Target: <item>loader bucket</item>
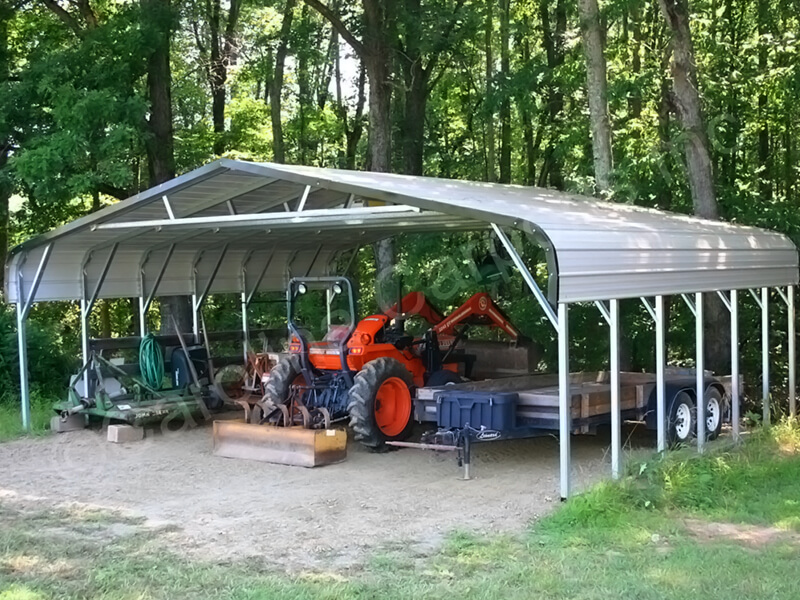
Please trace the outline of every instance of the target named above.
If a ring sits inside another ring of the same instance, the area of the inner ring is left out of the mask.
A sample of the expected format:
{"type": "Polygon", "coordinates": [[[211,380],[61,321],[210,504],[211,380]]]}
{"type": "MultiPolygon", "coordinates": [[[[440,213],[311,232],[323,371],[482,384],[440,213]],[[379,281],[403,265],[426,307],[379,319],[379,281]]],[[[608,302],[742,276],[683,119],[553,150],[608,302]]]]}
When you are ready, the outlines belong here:
{"type": "Polygon", "coordinates": [[[295,466],[312,467],[325,465],[343,461],[346,457],[346,446],[347,436],[345,431],[336,429],[311,430],[300,427],[279,427],[267,424],[259,425],[233,421],[214,421],[213,426],[213,453],[218,456],[274,463],[295,466]]]}

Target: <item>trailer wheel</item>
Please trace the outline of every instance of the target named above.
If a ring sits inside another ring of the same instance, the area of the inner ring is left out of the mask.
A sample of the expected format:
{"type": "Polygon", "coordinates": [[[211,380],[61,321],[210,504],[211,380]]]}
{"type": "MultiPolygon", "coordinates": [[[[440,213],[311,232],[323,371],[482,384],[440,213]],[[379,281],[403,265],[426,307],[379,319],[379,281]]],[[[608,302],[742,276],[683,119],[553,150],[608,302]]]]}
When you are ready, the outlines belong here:
{"type": "Polygon", "coordinates": [[[270,371],[270,375],[267,383],[265,387],[265,399],[270,401],[276,405],[284,404],[288,401],[290,386],[300,377],[302,377],[299,357],[295,355],[282,358],[275,367],[270,371]]]}
{"type": "Polygon", "coordinates": [[[721,432],[723,417],[723,404],[722,397],[718,389],[712,387],[706,390],[705,395],[706,408],[705,412],[706,418],[706,434],[708,440],[713,440],[717,438],[721,432]]]}
{"type": "Polygon", "coordinates": [[[411,390],[414,378],[402,363],[392,358],[382,357],[368,363],[354,378],[354,386],[350,389],[348,408],[351,426],[355,434],[355,439],[373,451],[382,451],[386,449],[385,441],[395,441],[407,439],[413,426],[412,414],[413,404],[411,390]]]}
{"type": "Polygon", "coordinates": [[[465,382],[465,379],[455,372],[444,369],[434,372],[430,375],[425,385],[429,387],[435,387],[465,382]]]}
{"type": "Polygon", "coordinates": [[[668,422],[668,440],[671,447],[688,443],[696,430],[695,425],[696,418],[695,404],[690,395],[686,392],[680,392],[673,401],[671,407],[668,422]]]}

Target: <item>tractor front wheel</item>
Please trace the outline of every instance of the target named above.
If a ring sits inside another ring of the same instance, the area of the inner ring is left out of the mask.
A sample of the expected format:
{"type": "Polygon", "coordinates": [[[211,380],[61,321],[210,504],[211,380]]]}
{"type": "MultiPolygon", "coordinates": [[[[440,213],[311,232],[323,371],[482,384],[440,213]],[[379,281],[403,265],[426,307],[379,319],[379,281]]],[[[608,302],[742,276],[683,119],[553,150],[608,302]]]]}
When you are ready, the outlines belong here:
{"type": "Polygon", "coordinates": [[[382,451],[386,449],[385,441],[405,440],[409,437],[413,424],[412,416],[413,408],[411,389],[413,385],[413,377],[402,363],[393,358],[383,357],[370,362],[354,376],[354,384],[349,393],[349,403],[348,408],[351,426],[355,434],[355,439],[373,451],[382,451]]]}

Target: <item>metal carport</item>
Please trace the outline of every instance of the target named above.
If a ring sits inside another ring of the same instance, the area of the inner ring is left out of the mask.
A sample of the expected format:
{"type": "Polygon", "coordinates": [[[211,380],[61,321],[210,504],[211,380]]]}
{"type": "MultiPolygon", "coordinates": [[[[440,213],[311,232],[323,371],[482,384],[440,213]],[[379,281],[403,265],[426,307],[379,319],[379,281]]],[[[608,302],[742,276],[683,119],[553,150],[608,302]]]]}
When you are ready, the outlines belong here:
{"type": "MultiPolygon", "coordinates": [[[[247,308],[255,292],[283,289],[287,273],[324,274],[341,254],[400,232],[493,229],[558,333],[559,354],[561,475],[562,498],[570,492],[569,336],[568,308],[574,302],[595,302],[611,327],[612,438],[612,473],[619,475],[621,450],[619,408],[618,300],[640,297],[656,323],[658,393],[658,450],[665,449],[664,380],[664,294],[682,294],[696,316],[698,391],[703,389],[703,293],[717,293],[732,312],[732,377],[738,382],[737,290],[750,290],[762,308],[762,324],[764,412],[768,421],[769,393],[768,290],[775,286],[789,309],[789,393],[791,414],[795,415],[794,287],[798,281],[798,258],[795,246],[786,236],[765,230],[610,203],[540,188],[248,162],[222,159],[21,244],[10,250],[5,273],[6,300],[17,305],[23,425],[30,426],[25,321],[34,301],[81,300],[84,360],[88,358],[88,317],[97,298],[138,297],[142,317],[157,295],[192,295],[195,317],[209,293],[241,293],[245,334],[247,308]],[[545,291],[540,290],[505,231],[516,228],[533,237],[546,251],[550,281],[545,291]]],[[[703,450],[705,421],[702,402],[698,402],[698,449],[703,450]]],[[[738,435],[738,386],[733,385],[734,435],[738,435]]]]}

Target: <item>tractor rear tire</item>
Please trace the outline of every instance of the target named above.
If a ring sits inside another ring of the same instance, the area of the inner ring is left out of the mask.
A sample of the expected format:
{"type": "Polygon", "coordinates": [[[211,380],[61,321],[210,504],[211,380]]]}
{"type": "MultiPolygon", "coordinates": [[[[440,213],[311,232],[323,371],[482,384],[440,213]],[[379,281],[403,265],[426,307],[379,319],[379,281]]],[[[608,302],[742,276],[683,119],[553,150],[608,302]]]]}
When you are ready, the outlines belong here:
{"type": "Polygon", "coordinates": [[[355,376],[353,386],[350,390],[348,408],[351,426],[355,434],[355,439],[372,451],[379,452],[387,450],[386,441],[402,441],[410,436],[413,426],[413,401],[412,397],[413,377],[403,364],[394,358],[382,357],[368,363],[355,376]]]}
{"type": "Polygon", "coordinates": [[[267,383],[265,387],[265,398],[277,406],[288,402],[290,387],[301,374],[301,367],[299,357],[295,355],[282,358],[275,367],[270,371],[270,375],[267,383]]]}

